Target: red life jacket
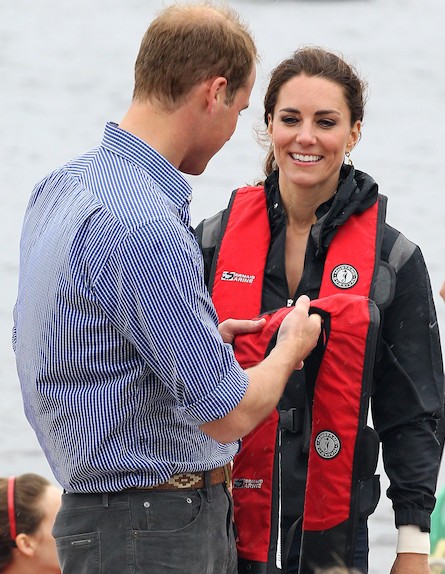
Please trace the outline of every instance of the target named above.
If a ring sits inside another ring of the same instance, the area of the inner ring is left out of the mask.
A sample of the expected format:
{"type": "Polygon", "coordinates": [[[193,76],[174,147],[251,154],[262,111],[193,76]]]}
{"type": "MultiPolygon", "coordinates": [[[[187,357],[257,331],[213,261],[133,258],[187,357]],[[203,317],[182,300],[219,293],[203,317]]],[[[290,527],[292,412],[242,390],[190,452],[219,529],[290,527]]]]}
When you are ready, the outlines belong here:
{"type": "MultiPolygon", "coordinates": [[[[300,555],[300,574],[309,574],[317,567],[352,564],[362,482],[374,475],[379,445],[374,432],[366,426],[379,318],[377,307],[370,298],[378,269],[380,236],[385,213],[385,198],[380,196],[379,201],[364,212],[350,217],[334,236],[328,251],[318,300],[312,302],[311,307],[324,316],[324,338],[306,363],[306,369],[315,372],[309,393],[312,397],[312,425],[300,555]],[[320,364],[312,365],[317,356],[320,364]]],[[[248,187],[237,190],[233,195],[224,234],[217,250],[212,295],[220,319],[256,317],[260,313],[264,272],[270,240],[270,230],[263,187],[248,187]]],[[[271,504],[279,412],[275,410],[266,420],[242,440],[244,445],[235,459],[233,468],[235,517],[239,537],[237,541],[241,572],[262,574],[268,572],[267,564],[273,562],[281,569],[280,543],[275,555],[271,557],[271,504]]],[[[267,324],[260,333],[236,337],[235,353],[243,369],[255,365],[265,357],[272,346],[282,320],[292,308],[287,307],[266,315],[267,324]]]]}

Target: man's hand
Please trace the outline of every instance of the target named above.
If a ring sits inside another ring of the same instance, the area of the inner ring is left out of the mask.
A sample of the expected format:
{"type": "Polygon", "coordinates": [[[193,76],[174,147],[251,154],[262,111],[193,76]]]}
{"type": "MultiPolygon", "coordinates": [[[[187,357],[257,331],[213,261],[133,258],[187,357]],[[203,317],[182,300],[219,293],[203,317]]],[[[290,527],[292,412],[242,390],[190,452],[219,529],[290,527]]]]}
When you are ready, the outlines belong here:
{"type": "Polygon", "coordinates": [[[225,343],[232,343],[235,336],[248,333],[254,333],[260,331],[264,326],[266,322],[264,318],[259,320],[246,320],[228,319],[220,323],[218,327],[218,330],[222,338],[225,343]]]}
{"type": "Polygon", "coordinates": [[[297,359],[295,368],[300,370],[303,366],[303,360],[316,345],[320,334],[321,326],[321,317],[317,314],[308,315],[310,304],[310,299],[305,295],[299,297],[292,312],[285,317],[278,332],[277,345],[290,343],[290,350],[297,359]]]}
{"type": "MultiPolygon", "coordinates": [[[[232,442],[246,435],[270,414],[278,403],[289,378],[294,370],[302,367],[303,360],[316,345],[321,330],[321,317],[316,314],[308,316],[310,301],[307,296],[302,296],[297,301],[295,308],[287,314],[280,326],[276,345],[265,359],[255,366],[249,368],[245,371],[249,378],[249,384],[243,397],[236,407],[223,418],[203,424],[200,429],[215,440],[222,443],[232,442]]],[[[224,340],[230,342],[235,334],[240,334],[239,327],[245,332],[252,328],[254,332],[260,330],[264,325],[263,321],[237,321],[231,322],[227,321],[221,324],[224,340]]]]}
{"type": "Polygon", "coordinates": [[[397,556],[391,570],[390,574],[430,574],[430,570],[428,562],[428,555],[424,554],[406,553],[399,553],[397,556]]]}
{"type": "Polygon", "coordinates": [[[443,300],[445,301],[445,281],[444,281],[440,290],[439,293],[443,300]]]}

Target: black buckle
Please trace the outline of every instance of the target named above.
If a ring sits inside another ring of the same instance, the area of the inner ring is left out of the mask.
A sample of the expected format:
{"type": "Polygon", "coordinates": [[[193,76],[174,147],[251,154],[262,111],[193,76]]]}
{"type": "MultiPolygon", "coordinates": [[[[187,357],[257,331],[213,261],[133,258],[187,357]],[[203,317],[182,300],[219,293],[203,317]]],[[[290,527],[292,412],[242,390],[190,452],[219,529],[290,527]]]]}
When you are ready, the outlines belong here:
{"type": "Polygon", "coordinates": [[[279,423],[280,429],[285,430],[292,433],[302,433],[304,420],[304,409],[292,408],[288,410],[279,410],[279,423]]]}

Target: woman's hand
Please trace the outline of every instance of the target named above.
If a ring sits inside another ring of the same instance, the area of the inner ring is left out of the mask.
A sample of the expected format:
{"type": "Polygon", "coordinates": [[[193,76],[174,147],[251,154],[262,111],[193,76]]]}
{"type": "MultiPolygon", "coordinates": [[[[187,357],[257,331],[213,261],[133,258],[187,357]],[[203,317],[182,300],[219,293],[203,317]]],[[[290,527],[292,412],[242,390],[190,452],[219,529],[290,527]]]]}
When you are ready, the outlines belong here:
{"type": "Polygon", "coordinates": [[[391,570],[390,574],[430,574],[430,570],[428,560],[428,555],[424,554],[406,553],[399,553],[397,556],[391,570]]]}

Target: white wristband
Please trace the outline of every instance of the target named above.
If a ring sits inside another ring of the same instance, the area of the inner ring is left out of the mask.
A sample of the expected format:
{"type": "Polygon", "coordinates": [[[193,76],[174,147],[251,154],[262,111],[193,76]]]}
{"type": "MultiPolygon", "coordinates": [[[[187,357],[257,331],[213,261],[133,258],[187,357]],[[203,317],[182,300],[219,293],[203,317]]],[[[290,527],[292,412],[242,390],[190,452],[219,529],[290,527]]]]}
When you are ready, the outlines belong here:
{"type": "Polygon", "coordinates": [[[405,553],[430,554],[430,540],[428,532],[422,532],[419,526],[415,525],[403,525],[398,528],[397,553],[405,553]]]}

